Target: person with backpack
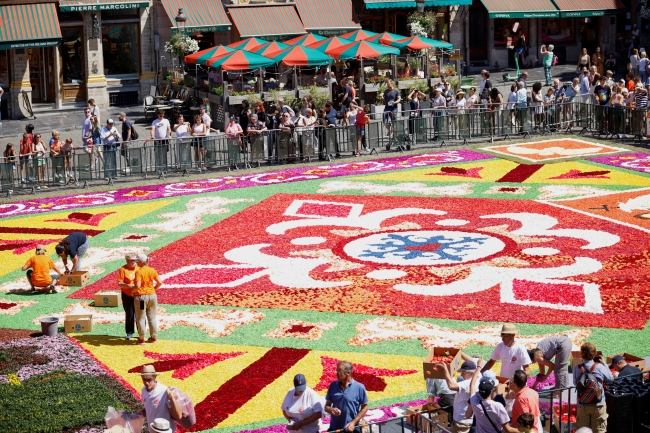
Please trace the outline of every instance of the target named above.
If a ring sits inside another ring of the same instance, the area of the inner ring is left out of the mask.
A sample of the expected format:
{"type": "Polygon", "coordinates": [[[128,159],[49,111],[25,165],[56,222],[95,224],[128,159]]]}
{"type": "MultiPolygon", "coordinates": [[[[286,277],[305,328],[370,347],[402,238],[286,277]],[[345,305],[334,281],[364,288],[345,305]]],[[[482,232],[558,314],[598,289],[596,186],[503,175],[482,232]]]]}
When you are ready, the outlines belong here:
{"type": "Polygon", "coordinates": [[[602,355],[597,355],[596,346],[590,342],[585,342],[580,349],[584,362],[573,369],[573,377],[576,388],[577,396],[577,428],[586,427],[590,427],[594,433],[606,433],[607,429],[607,411],[605,397],[604,393],[606,385],[613,382],[613,377],[609,369],[603,361],[602,355]]]}

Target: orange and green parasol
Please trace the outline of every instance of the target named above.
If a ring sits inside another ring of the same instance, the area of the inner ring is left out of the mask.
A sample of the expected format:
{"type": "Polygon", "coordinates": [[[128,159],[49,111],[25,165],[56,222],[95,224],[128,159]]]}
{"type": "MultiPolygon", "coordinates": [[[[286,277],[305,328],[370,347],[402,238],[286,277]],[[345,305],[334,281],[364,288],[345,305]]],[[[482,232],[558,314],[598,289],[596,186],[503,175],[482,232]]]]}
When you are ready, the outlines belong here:
{"type": "Polygon", "coordinates": [[[207,61],[207,66],[217,69],[228,70],[248,70],[261,68],[270,66],[274,64],[274,60],[257,54],[242,50],[237,50],[218,58],[207,61]]]}
{"type": "Polygon", "coordinates": [[[184,57],[185,64],[194,64],[205,65],[208,60],[217,58],[232,52],[236,49],[221,45],[216,45],[218,46],[213,47],[193,53],[184,57]]]}

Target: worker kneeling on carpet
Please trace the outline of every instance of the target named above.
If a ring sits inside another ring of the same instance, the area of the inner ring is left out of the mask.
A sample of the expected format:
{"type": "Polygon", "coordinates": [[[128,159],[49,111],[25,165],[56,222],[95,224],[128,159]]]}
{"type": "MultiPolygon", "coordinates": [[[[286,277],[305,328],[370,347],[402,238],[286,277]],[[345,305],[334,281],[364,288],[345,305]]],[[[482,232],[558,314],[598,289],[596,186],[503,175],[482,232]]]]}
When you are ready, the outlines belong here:
{"type": "Polygon", "coordinates": [[[32,293],[36,293],[40,291],[56,293],[56,286],[59,282],[58,280],[62,273],[56,267],[50,257],[46,256],[46,247],[42,245],[38,245],[34,256],[30,258],[22,268],[23,271],[27,271],[26,275],[31,287],[32,293]]]}

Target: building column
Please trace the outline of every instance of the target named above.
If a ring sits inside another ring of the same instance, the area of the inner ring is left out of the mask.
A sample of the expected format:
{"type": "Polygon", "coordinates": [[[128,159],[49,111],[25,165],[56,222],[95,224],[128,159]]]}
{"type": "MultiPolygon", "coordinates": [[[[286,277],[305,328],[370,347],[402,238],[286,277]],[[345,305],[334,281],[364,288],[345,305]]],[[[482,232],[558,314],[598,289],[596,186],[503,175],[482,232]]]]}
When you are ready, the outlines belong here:
{"type": "MultiPolygon", "coordinates": [[[[454,45],[454,48],[459,49],[462,57],[461,63],[465,61],[468,66],[470,64],[468,43],[469,37],[469,31],[467,21],[469,18],[469,7],[465,6],[451,6],[449,9],[449,42],[454,45]]],[[[460,74],[460,70],[456,72],[460,74]]]]}
{"type": "Polygon", "coordinates": [[[62,72],[61,57],[60,53],[61,49],[61,45],[53,47],[54,59],[54,70],[56,75],[54,80],[55,109],[62,109],[62,85],[61,87],[62,79],[62,72]]]}
{"type": "Polygon", "coordinates": [[[98,106],[105,109],[109,107],[109,96],[107,90],[107,82],[104,73],[104,66],[101,33],[101,11],[82,12],[84,27],[83,31],[85,38],[85,50],[86,54],[85,58],[87,75],[86,83],[87,89],[87,99],[94,99],[98,106]],[[99,26],[97,38],[93,38],[93,26],[99,26]]]}
{"type": "Polygon", "coordinates": [[[10,50],[10,64],[12,80],[10,84],[10,89],[11,95],[10,102],[11,118],[18,119],[25,117],[29,117],[31,115],[24,106],[23,101],[23,94],[20,92],[26,92],[31,106],[32,96],[32,89],[30,80],[29,63],[29,57],[25,48],[20,50],[10,50]]]}
{"type": "Polygon", "coordinates": [[[140,9],[140,87],[140,99],[144,98],[144,96],[150,94],[150,86],[156,85],[155,57],[156,55],[154,37],[154,24],[156,20],[155,6],[144,9],[140,9]]]}

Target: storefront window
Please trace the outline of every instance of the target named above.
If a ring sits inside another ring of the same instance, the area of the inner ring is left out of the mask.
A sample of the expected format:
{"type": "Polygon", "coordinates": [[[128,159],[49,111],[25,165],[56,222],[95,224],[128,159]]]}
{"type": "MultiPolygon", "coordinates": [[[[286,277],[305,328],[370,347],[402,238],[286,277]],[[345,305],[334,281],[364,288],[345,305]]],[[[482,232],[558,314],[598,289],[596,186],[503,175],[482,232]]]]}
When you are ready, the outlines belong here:
{"type": "Polygon", "coordinates": [[[4,87],[8,87],[10,85],[9,70],[9,51],[5,50],[0,52],[0,86],[4,87]]]}
{"type": "Polygon", "coordinates": [[[102,40],[105,76],[113,76],[130,75],[139,73],[139,45],[138,41],[139,29],[138,24],[113,24],[113,25],[102,25],[102,40]]]}
{"type": "Polygon", "coordinates": [[[574,25],[574,18],[557,18],[555,19],[541,19],[542,39],[542,43],[547,43],[556,44],[560,42],[575,42],[574,25]]]}
{"type": "Polygon", "coordinates": [[[530,40],[529,38],[528,19],[494,19],[494,43],[495,47],[505,47],[510,44],[512,44],[516,31],[513,30],[516,23],[519,23],[518,28],[523,29],[527,44],[530,40]]]}
{"type": "Polygon", "coordinates": [[[62,37],[61,55],[63,75],[63,82],[67,84],[79,84],[84,81],[83,62],[82,27],[61,27],[62,37]]]}

